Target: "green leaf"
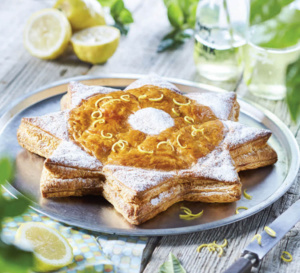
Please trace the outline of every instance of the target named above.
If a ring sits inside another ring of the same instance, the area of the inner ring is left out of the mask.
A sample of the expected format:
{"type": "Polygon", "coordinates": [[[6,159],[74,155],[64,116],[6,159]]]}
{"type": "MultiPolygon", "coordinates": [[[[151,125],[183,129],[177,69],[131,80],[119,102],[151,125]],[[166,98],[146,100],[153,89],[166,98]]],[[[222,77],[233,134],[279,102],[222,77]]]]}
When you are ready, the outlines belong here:
{"type": "Polygon", "coordinates": [[[295,122],[299,121],[300,117],[300,57],[297,61],[291,64],[287,67],[286,76],[286,84],[287,92],[286,99],[288,107],[292,120],[295,122]]]}
{"type": "Polygon", "coordinates": [[[115,22],[114,26],[118,28],[122,34],[126,35],[128,32],[129,28],[127,25],[134,22],[131,12],[126,8],[123,0],[98,0],[102,6],[109,7],[110,9],[110,13],[113,18],[115,22]]]}
{"type": "Polygon", "coordinates": [[[115,19],[116,16],[117,18],[123,9],[124,9],[125,5],[124,7],[124,2],[121,0],[116,0],[114,4],[111,7],[111,8],[110,12],[113,18],[115,19]]]}
{"type": "Polygon", "coordinates": [[[14,273],[20,273],[29,272],[29,270],[33,267],[34,263],[34,261],[32,252],[25,251],[20,249],[15,246],[11,245],[7,245],[2,242],[0,242],[0,264],[1,272],[14,273]]]}
{"type": "Polygon", "coordinates": [[[257,24],[263,22],[272,18],[281,12],[282,8],[294,1],[295,0],[251,0],[250,7],[250,25],[252,25],[257,24]]]}
{"type": "Polygon", "coordinates": [[[289,47],[295,45],[299,42],[300,38],[300,10],[292,9],[286,7],[281,13],[274,18],[263,23],[259,25],[253,26],[252,30],[254,35],[250,38],[252,42],[259,45],[263,47],[272,48],[282,48],[289,47]]]}
{"type": "Polygon", "coordinates": [[[5,200],[0,202],[3,203],[3,207],[0,208],[0,213],[1,217],[14,217],[19,215],[25,212],[30,204],[30,201],[24,197],[23,196],[19,196],[18,199],[8,199],[10,200],[2,199],[5,200]]]}
{"type": "Polygon", "coordinates": [[[6,181],[10,181],[12,179],[13,173],[13,165],[10,159],[8,158],[1,158],[0,161],[0,184],[4,184],[6,181]]]}
{"type": "Polygon", "coordinates": [[[98,0],[99,3],[104,7],[110,7],[114,4],[116,0],[98,0]]]}
{"type": "Polygon", "coordinates": [[[179,5],[175,3],[171,3],[167,8],[168,16],[168,18],[172,26],[176,27],[174,28],[179,28],[183,25],[184,21],[184,16],[182,11],[179,5]]]}
{"type": "Polygon", "coordinates": [[[181,45],[194,34],[192,29],[186,29],[182,30],[178,29],[174,29],[174,30],[164,36],[159,45],[158,44],[157,52],[162,52],[166,50],[172,49],[176,49],[177,48],[181,45]]]}
{"type": "Polygon", "coordinates": [[[189,27],[193,28],[195,27],[196,19],[196,14],[198,3],[194,3],[189,6],[189,16],[187,20],[187,22],[189,26],[189,27]]]}
{"type": "Polygon", "coordinates": [[[125,24],[129,24],[134,22],[133,18],[130,11],[128,9],[124,8],[120,13],[119,17],[118,18],[121,23],[125,24]]]}
{"type": "Polygon", "coordinates": [[[158,273],[186,273],[186,271],[181,265],[177,258],[171,253],[170,252],[168,260],[163,264],[160,266],[159,271],[158,273]]]}

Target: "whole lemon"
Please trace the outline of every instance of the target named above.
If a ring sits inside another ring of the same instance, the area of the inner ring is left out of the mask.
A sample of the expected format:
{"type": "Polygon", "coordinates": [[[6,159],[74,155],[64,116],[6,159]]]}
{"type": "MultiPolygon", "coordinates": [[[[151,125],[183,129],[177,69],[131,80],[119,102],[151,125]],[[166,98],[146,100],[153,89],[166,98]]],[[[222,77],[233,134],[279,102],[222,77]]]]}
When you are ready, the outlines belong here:
{"type": "Polygon", "coordinates": [[[105,25],[105,21],[104,14],[101,4],[96,0],[57,0],[54,7],[64,12],[70,23],[72,27],[73,31],[75,31],[94,26],[105,25]]]}

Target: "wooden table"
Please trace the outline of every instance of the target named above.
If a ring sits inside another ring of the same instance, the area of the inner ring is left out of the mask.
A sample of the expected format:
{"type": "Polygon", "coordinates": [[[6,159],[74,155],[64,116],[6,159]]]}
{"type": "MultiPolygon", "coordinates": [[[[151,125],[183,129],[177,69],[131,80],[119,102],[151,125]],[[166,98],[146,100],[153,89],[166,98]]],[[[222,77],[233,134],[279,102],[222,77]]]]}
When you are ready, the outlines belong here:
{"type": "MultiPolygon", "coordinates": [[[[52,6],[53,1],[22,0],[0,0],[0,95],[0,104],[1,108],[19,97],[43,85],[65,78],[81,75],[100,75],[104,73],[133,73],[146,74],[153,72],[165,76],[196,81],[202,81],[196,72],[193,57],[193,40],[189,41],[179,49],[162,53],[156,53],[157,46],[162,37],[171,29],[166,16],[166,11],[161,0],[131,0],[127,5],[133,12],[135,21],[126,37],[122,37],[120,45],[114,56],[102,65],[91,65],[81,62],[69,52],[56,61],[46,61],[34,58],[27,53],[22,44],[22,36],[25,23],[30,14],[40,9],[52,6]]],[[[271,206],[254,216],[234,224],[208,231],[185,235],[150,238],[144,253],[141,271],[147,273],[157,272],[158,268],[167,258],[170,251],[174,253],[188,272],[221,272],[238,258],[242,250],[256,233],[261,232],[264,226],[271,222],[299,198],[300,181],[299,174],[297,180],[286,194],[271,206]],[[203,251],[199,255],[196,251],[197,246],[205,242],[222,241],[226,237],[229,242],[225,255],[221,259],[214,253],[203,251]]],[[[300,223],[266,256],[259,268],[258,272],[300,272],[300,223]],[[290,263],[283,263],[279,257],[284,249],[293,254],[294,260],[290,263]]],[[[287,124],[300,144],[300,127],[292,124],[284,101],[270,101],[257,98],[248,93],[242,82],[237,88],[237,93],[262,105],[274,113],[287,124]]]]}

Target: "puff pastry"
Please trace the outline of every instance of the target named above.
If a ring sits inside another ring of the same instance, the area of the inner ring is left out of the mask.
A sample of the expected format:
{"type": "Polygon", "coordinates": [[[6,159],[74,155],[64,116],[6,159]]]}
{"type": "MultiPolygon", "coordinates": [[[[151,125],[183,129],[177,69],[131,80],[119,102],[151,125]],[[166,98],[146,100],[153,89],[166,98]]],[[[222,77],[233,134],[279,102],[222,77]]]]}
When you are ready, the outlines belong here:
{"type": "Polygon", "coordinates": [[[88,86],[75,82],[70,83],[67,94],[61,100],[61,112],[34,118],[23,118],[18,133],[18,140],[21,146],[30,151],[46,158],[41,179],[41,192],[44,197],[80,196],[87,194],[103,195],[130,223],[137,225],[149,220],[175,203],[183,200],[207,202],[233,202],[239,200],[241,195],[241,185],[238,174],[240,170],[254,169],[272,164],[277,161],[277,153],[266,143],[271,135],[271,131],[249,127],[238,123],[239,107],[234,93],[194,93],[184,96],[177,87],[156,76],[149,76],[131,84],[124,91],[98,86],[88,86]]]}

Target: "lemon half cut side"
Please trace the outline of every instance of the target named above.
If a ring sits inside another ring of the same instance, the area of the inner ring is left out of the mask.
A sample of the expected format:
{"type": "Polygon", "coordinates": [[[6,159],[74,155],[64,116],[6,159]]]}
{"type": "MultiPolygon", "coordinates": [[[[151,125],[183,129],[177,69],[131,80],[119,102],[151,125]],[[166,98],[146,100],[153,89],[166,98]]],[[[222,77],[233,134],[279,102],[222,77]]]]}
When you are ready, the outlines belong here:
{"type": "Polygon", "coordinates": [[[74,51],[78,58],[83,61],[94,64],[98,64],[106,62],[115,52],[118,46],[120,38],[120,32],[117,28],[109,26],[97,26],[82,30],[72,35],[71,41],[74,51]]]}
{"type": "Polygon", "coordinates": [[[42,272],[46,272],[56,270],[71,263],[73,259],[73,252],[72,248],[65,237],[61,234],[55,229],[48,226],[42,223],[34,222],[29,222],[21,225],[18,230],[16,235],[15,242],[18,246],[25,248],[29,248],[34,251],[35,263],[35,270],[42,272]]]}
{"type": "Polygon", "coordinates": [[[31,55],[44,59],[55,59],[63,53],[67,47],[71,37],[72,33],[71,27],[65,15],[60,11],[56,9],[49,8],[41,10],[31,15],[25,27],[24,34],[24,45],[31,55]]]}

